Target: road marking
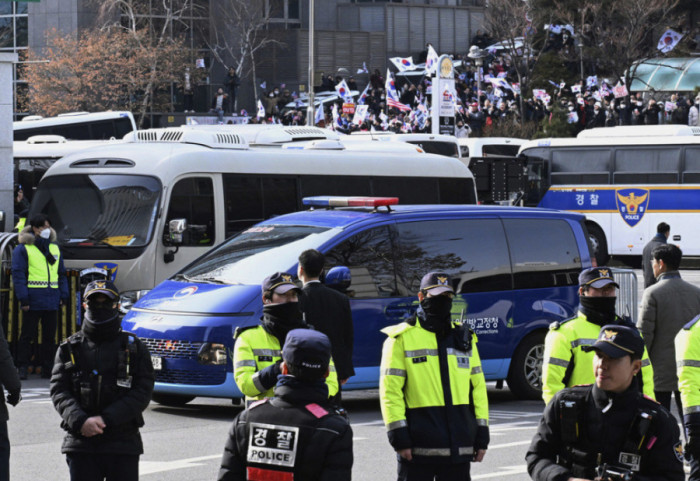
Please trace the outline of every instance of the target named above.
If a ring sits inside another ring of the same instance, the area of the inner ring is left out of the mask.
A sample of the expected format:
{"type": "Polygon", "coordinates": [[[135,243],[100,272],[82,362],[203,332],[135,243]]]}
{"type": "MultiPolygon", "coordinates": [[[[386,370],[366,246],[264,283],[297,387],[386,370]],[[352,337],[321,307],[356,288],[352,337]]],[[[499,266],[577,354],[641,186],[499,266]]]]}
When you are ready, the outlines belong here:
{"type": "Polygon", "coordinates": [[[527,467],[522,465],[518,465],[516,466],[505,466],[499,467],[499,471],[491,473],[478,475],[471,475],[472,480],[489,478],[506,476],[527,473],[527,467]]]}
{"type": "Polygon", "coordinates": [[[503,448],[518,446],[523,445],[527,445],[531,444],[531,440],[526,440],[524,441],[520,441],[502,444],[496,445],[490,445],[488,446],[488,450],[503,448]]]}
{"type": "Polygon", "coordinates": [[[220,459],[222,455],[221,454],[212,455],[167,461],[140,461],[139,466],[139,473],[141,476],[175,470],[200,466],[205,465],[201,462],[219,458],[220,459]]]}

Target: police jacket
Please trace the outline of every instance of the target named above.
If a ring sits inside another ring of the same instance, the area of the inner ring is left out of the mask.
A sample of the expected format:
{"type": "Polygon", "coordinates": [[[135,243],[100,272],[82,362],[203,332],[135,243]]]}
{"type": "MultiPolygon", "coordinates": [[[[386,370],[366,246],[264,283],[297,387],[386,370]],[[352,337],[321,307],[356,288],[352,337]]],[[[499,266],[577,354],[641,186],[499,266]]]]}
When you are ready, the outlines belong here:
{"type": "Polygon", "coordinates": [[[592,385],[569,388],[558,392],[547,406],[526,456],[528,471],[533,481],[557,481],[575,477],[594,480],[596,467],[603,464],[634,471],[634,481],[666,480],[671,481],[683,481],[685,477],[679,431],[675,418],[659,404],[641,394],[635,380],[625,392],[618,394],[607,393],[592,385]]]}
{"type": "MultiPolygon", "coordinates": [[[[239,389],[245,395],[248,402],[272,397],[274,394],[273,389],[276,384],[281,373],[279,366],[282,359],[280,342],[277,337],[268,332],[262,325],[238,328],[234,336],[234,354],[233,358],[234,378],[239,389]]],[[[326,380],[330,395],[334,396],[338,391],[338,380],[333,361],[331,359],[330,373],[326,380]]]]}
{"type": "Polygon", "coordinates": [[[55,231],[51,229],[50,239],[37,238],[33,233],[31,226],[27,226],[18,235],[19,244],[14,248],[12,258],[12,276],[15,294],[22,306],[29,305],[32,310],[58,310],[60,300],[66,301],[69,296],[63,257],[57,244],[55,231]],[[50,263],[48,257],[54,257],[55,262],[50,263]]]}
{"type": "Polygon", "coordinates": [[[488,422],[488,402],[484,377],[478,352],[476,335],[464,326],[454,327],[445,334],[440,335],[423,328],[418,321],[412,324],[407,322],[385,328],[383,332],[390,337],[384,342],[380,372],[380,404],[390,443],[395,450],[411,448],[414,462],[422,463],[458,463],[470,461],[476,449],[486,449],[489,441],[488,422]],[[475,404],[470,407],[470,394],[475,404]]]}
{"type": "Polygon", "coordinates": [[[320,381],[316,384],[302,383],[290,376],[284,376],[274,389],[275,397],[254,403],[235,418],[229,432],[218,477],[219,481],[243,481],[249,479],[291,479],[307,481],[350,481],[353,461],[352,440],[352,430],[347,420],[334,412],[328,403],[328,391],[326,385],[320,381]]]}
{"type": "Polygon", "coordinates": [[[62,453],[78,452],[124,454],[142,454],[143,450],[139,429],[144,423],[142,413],[149,404],[155,380],[152,363],[148,349],[135,335],[122,331],[115,337],[107,341],[96,343],[91,340],[82,331],[73,335],[61,344],[57,351],[50,384],[50,392],[53,403],[62,418],[61,427],[67,431],[62,447],[62,453]],[[102,434],[87,438],[80,434],[81,428],[88,417],[100,415],[107,426],[102,434]]]}
{"type": "Polygon", "coordinates": [[[700,321],[700,314],[687,324],[680,330],[675,339],[675,344],[677,364],[678,384],[683,407],[683,418],[686,431],[689,437],[700,437],[700,391],[698,387],[700,383],[700,321]]]}
{"type": "MultiPolygon", "coordinates": [[[[561,323],[557,322],[551,324],[550,329],[545,338],[545,345],[542,380],[543,390],[543,399],[547,404],[556,393],[566,387],[593,383],[595,379],[592,365],[595,352],[584,352],[581,347],[593,344],[597,339],[602,326],[589,321],[584,313],[579,312],[577,316],[561,323]]],[[[654,399],[653,370],[646,347],[642,359],[641,377],[643,393],[654,399]]],[[[619,323],[627,323],[624,319],[617,317],[619,323]]]]}

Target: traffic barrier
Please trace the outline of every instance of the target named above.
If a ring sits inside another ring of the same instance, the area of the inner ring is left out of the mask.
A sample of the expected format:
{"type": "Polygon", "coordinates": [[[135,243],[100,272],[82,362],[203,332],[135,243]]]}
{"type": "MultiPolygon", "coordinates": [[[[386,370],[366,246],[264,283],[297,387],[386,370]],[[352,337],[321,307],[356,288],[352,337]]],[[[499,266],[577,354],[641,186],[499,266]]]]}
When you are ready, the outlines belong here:
{"type": "Polygon", "coordinates": [[[632,269],[612,268],[613,277],[620,287],[619,290],[616,303],[616,311],[618,315],[628,317],[636,324],[638,316],[638,282],[636,274],[632,269]]]}

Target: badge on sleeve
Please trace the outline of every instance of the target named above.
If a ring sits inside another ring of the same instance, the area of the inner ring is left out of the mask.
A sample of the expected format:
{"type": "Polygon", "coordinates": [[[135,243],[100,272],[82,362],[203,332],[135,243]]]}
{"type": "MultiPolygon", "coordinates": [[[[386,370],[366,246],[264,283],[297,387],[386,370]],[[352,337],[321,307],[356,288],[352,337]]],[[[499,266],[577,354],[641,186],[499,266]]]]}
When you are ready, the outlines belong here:
{"type": "Polygon", "coordinates": [[[673,450],[674,448],[674,453],[676,456],[679,462],[683,462],[684,460],[684,452],[683,447],[681,442],[679,441],[674,445],[673,450]]]}

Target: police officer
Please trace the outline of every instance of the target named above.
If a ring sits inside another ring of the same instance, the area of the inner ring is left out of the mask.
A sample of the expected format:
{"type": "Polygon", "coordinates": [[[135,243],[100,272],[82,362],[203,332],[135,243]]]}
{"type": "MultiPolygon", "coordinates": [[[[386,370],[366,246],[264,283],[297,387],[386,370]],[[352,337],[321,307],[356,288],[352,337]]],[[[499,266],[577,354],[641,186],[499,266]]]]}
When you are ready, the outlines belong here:
{"type": "Polygon", "coordinates": [[[440,272],[430,272],[422,278],[418,298],[420,303],[416,319],[383,329],[388,336],[383,348],[380,377],[380,404],[390,443],[398,454],[398,480],[469,480],[470,461],[482,461],[489,442],[488,415],[488,400],[475,334],[466,327],[453,324],[451,316],[452,300],[454,293],[449,276],[440,272]],[[475,404],[470,406],[470,394],[475,404]]]}
{"type": "Polygon", "coordinates": [[[619,479],[683,481],[685,476],[682,460],[682,448],[679,438],[679,429],[673,416],[659,404],[640,393],[636,377],[641,368],[644,343],[637,329],[626,325],[610,324],[602,327],[595,343],[584,348],[594,351],[593,368],[595,375],[595,384],[564,389],[558,392],[547,406],[526,456],[528,471],[534,481],[546,481],[578,479],[619,479]]]}
{"type": "Polygon", "coordinates": [[[67,432],[62,445],[62,453],[66,454],[71,480],[79,481],[108,480],[130,481],[138,479],[139,455],[144,452],[139,429],[144,424],[142,413],[149,404],[154,384],[154,372],[148,349],[134,334],[122,331],[118,308],[119,293],[112,282],[99,280],[88,283],[83,296],[85,311],[82,330],[70,337],[60,345],[57,351],[51,379],[50,392],[53,403],[62,418],[62,426],[67,432]]]}
{"type": "Polygon", "coordinates": [[[352,430],[346,418],[334,412],[329,402],[328,384],[323,381],[329,374],[329,363],[331,356],[331,344],[326,334],[307,329],[293,329],[287,334],[282,353],[284,361],[280,365],[281,375],[274,389],[274,397],[255,402],[237,416],[229,432],[218,478],[221,481],[242,481],[251,479],[288,480],[295,479],[307,481],[325,480],[340,481],[350,481],[353,461],[352,442],[352,430]]]}
{"type": "Polygon", "coordinates": [[[53,355],[55,351],[55,334],[59,306],[67,301],[69,294],[62,254],[56,242],[56,234],[50,226],[48,219],[44,214],[38,214],[31,218],[30,225],[21,230],[18,236],[18,244],[13,251],[12,260],[12,276],[15,292],[24,313],[21,332],[18,345],[17,360],[20,379],[27,379],[28,368],[32,352],[31,343],[36,338],[39,322],[42,326],[41,356],[42,360],[42,377],[50,378],[53,355]]]}
{"type": "MultiPolygon", "coordinates": [[[[238,387],[246,397],[247,404],[253,401],[273,396],[273,389],[281,372],[281,348],[288,332],[294,329],[308,327],[304,321],[298,303],[299,287],[294,282],[292,275],[281,272],[277,272],[264,279],[262,286],[263,314],[259,325],[237,328],[234,337],[234,377],[238,387]]],[[[331,373],[327,380],[330,395],[335,396],[338,391],[338,383],[335,369],[331,362],[331,373]]]]}
{"type": "Polygon", "coordinates": [[[678,382],[683,408],[683,418],[687,440],[685,451],[686,456],[689,460],[691,469],[688,481],[700,481],[700,391],[698,387],[700,383],[700,315],[689,322],[680,330],[675,339],[675,345],[677,365],[678,382]]]}
{"type": "MultiPolygon", "coordinates": [[[[601,326],[611,323],[624,323],[634,326],[631,322],[617,316],[615,312],[616,290],[619,286],[613,278],[611,269],[607,267],[595,267],[583,270],[579,276],[579,289],[580,303],[578,315],[566,321],[552,323],[546,336],[542,380],[544,402],[548,403],[557,392],[564,388],[593,382],[594,376],[591,366],[594,353],[583,351],[583,347],[591,344],[595,341],[601,326]]],[[[645,348],[642,358],[641,382],[644,394],[654,398],[653,370],[645,348]]]]}

